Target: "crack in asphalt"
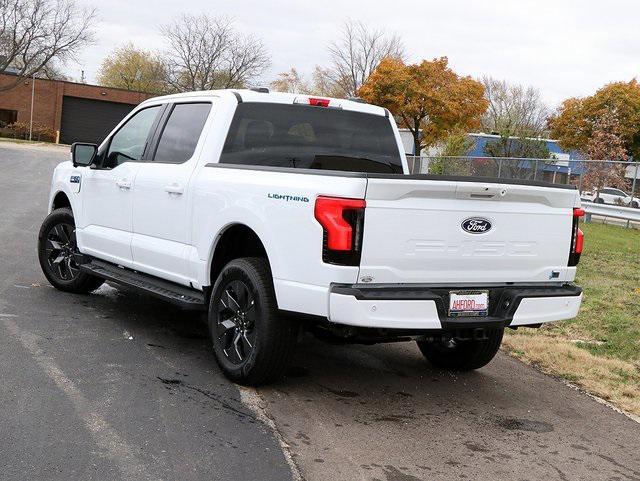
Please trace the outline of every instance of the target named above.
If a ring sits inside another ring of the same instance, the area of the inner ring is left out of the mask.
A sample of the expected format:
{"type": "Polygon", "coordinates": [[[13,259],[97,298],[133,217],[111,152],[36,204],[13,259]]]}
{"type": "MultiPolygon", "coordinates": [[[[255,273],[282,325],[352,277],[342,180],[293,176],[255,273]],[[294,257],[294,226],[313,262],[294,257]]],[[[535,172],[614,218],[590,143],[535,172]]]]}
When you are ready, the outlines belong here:
{"type": "Polygon", "coordinates": [[[182,387],[182,388],[191,390],[200,394],[212,400],[226,410],[244,419],[248,418],[254,421],[258,421],[256,417],[250,413],[244,412],[232,406],[227,402],[212,392],[186,383],[182,380],[173,378],[165,378],[158,376],[156,377],[164,384],[170,386],[182,387]]]}

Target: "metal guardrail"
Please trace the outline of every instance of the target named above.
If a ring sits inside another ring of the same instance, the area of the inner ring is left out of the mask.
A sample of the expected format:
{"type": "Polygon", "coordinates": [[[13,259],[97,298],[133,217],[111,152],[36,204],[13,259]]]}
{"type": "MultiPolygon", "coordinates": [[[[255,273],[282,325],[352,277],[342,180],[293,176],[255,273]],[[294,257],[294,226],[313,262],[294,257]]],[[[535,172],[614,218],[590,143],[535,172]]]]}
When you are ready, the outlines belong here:
{"type": "Polygon", "coordinates": [[[626,207],[616,205],[596,203],[583,201],[582,203],[582,207],[588,215],[585,221],[589,223],[590,215],[594,215],[636,222],[640,222],[640,209],[636,208],[626,207]]]}

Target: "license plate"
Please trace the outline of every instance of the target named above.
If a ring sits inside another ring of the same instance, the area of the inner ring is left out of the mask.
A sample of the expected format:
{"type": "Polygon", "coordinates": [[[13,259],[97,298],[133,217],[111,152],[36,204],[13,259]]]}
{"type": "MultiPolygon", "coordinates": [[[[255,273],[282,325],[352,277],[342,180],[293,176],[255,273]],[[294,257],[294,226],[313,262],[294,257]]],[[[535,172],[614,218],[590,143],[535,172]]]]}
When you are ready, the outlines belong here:
{"type": "Polygon", "coordinates": [[[449,317],[472,316],[487,316],[489,307],[489,295],[488,291],[475,291],[470,290],[466,291],[450,291],[449,317]]]}

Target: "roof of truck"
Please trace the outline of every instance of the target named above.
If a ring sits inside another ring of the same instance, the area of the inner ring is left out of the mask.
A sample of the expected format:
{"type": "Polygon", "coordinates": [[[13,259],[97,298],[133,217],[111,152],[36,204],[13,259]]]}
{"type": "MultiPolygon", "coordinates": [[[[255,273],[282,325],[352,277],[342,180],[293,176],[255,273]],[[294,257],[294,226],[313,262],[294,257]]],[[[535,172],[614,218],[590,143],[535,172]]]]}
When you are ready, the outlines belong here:
{"type": "Polygon", "coordinates": [[[223,89],[219,90],[196,91],[167,95],[146,100],[144,103],[149,103],[160,100],[165,101],[174,101],[186,99],[209,97],[229,97],[234,96],[239,102],[257,102],[287,104],[302,103],[308,103],[308,99],[314,99],[319,98],[329,100],[329,107],[340,108],[347,110],[386,116],[390,115],[386,109],[359,101],[311,95],[276,92],[264,92],[248,89],[223,89]]]}

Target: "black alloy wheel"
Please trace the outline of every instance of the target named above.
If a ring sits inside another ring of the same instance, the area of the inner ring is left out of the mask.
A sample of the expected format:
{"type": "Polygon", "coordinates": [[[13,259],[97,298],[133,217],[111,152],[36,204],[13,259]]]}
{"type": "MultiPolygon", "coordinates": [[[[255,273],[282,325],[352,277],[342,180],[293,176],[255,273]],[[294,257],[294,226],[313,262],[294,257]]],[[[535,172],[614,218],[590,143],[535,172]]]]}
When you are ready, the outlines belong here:
{"type": "Polygon", "coordinates": [[[230,261],[222,270],[214,284],[209,302],[209,331],[215,358],[223,372],[230,380],[241,384],[254,386],[267,384],[280,378],[284,375],[295,350],[299,329],[299,324],[279,311],[275,294],[271,270],[267,258],[244,257],[230,261]]]}
{"type": "Polygon", "coordinates": [[[46,260],[49,272],[61,281],[72,281],[77,277],[80,272],[77,260],[78,252],[75,234],[75,227],[67,222],[61,222],[53,226],[46,235],[45,240],[45,248],[46,260]]]}
{"type": "Polygon", "coordinates": [[[78,293],[88,293],[93,291],[103,284],[103,280],[81,271],[80,266],[81,255],[77,246],[75,223],[72,211],[68,208],[60,208],[55,210],[45,218],[41,227],[38,238],[38,256],[41,268],[48,281],[56,288],[63,291],[78,293]]]}
{"type": "Polygon", "coordinates": [[[223,292],[219,299],[217,309],[218,313],[216,335],[224,354],[229,361],[236,365],[241,364],[250,356],[255,344],[255,322],[256,318],[255,301],[246,284],[240,280],[232,280],[223,287],[223,292]]]}

